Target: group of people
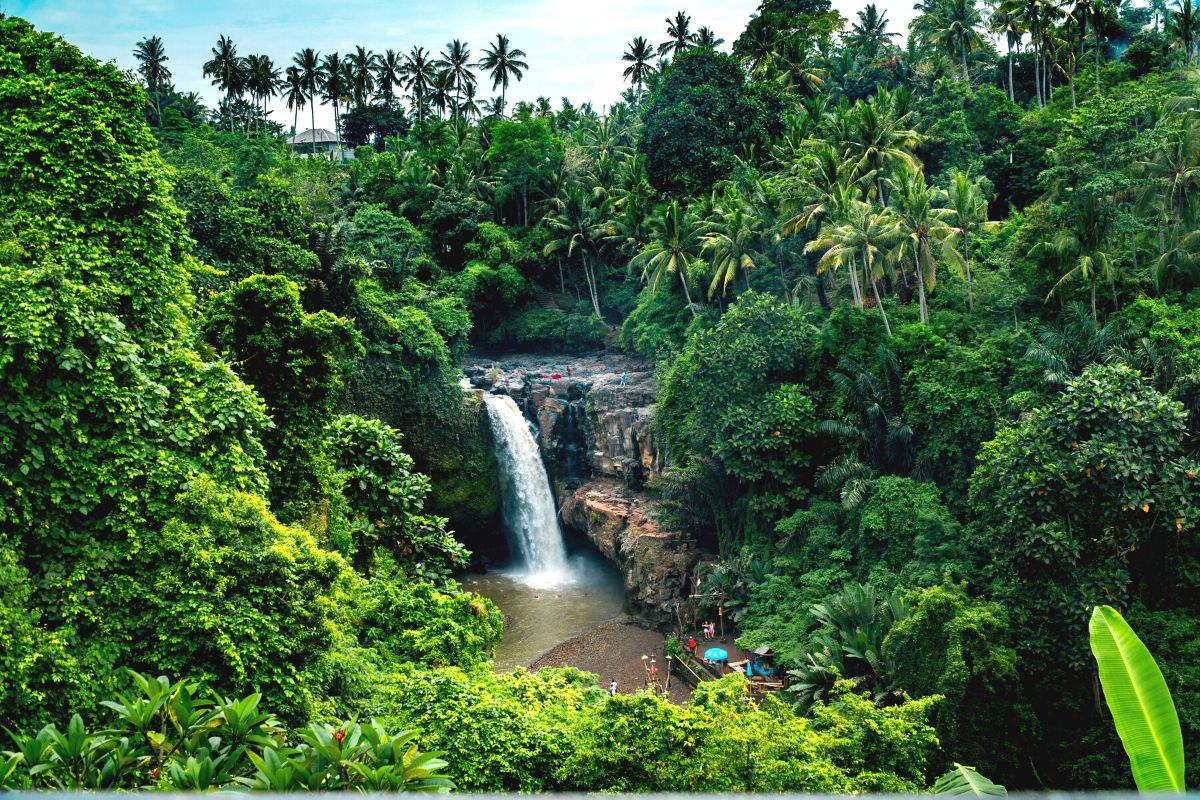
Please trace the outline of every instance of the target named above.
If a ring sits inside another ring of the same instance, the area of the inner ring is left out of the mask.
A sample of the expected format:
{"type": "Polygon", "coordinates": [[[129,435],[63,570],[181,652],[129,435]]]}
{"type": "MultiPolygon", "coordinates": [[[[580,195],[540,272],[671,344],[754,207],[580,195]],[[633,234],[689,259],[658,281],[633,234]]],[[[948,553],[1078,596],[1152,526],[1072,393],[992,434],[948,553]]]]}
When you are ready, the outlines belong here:
{"type": "Polygon", "coordinates": [[[716,625],[714,622],[704,622],[702,627],[705,640],[713,640],[717,638],[716,625]]]}

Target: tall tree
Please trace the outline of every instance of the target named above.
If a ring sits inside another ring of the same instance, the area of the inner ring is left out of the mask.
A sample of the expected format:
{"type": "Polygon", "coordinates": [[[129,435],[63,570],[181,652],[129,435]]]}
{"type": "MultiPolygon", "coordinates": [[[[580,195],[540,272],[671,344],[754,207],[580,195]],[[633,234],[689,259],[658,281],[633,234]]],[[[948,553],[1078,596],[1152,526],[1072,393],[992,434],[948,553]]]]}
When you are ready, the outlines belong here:
{"type": "Polygon", "coordinates": [[[739,270],[743,272],[747,289],[750,289],[749,274],[756,264],[755,258],[760,252],[762,232],[762,220],[734,186],[729,186],[715,204],[707,225],[708,231],[701,240],[705,251],[709,256],[713,276],[708,291],[710,301],[719,288],[723,297],[728,291],[729,285],[734,282],[739,270]]]}
{"type": "Polygon", "coordinates": [[[623,71],[623,76],[635,85],[640,95],[646,80],[657,70],[651,62],[654,56],[653,48],[644,37],[639,36],[630,42],[629,49],[622,55],[622,60],[630,65],[623,71]]]}
{"type": "MultiPolygon", "coordinates": [[[[203,76],[212,78],[212,83],[226,94],[226,105],[231,111],[234,98],[239,96],[245,91],[245,72],[242,58],[237,55],[236,46],[228,36],[221,35],[216,46],[212,48],[212,58],[202,65],[203,76]]],[[[230,112],[230,129],[233,130],[233,116],[230,112]]]]}
{"type": "Polygon", "coordinates": [[[912,267],[918,290],[919,312],[921,323],[928,323],[928,295],[936,288],[938,257],[957,264],[958,258],[954,246],[957,230],[948,223],[954,216],[953,210],[936,207],[936,203],[946,197],[944,192],[927,184],[922,169],[905,166],[898,170],[890,181],[894,187],[893,198],[897,207],[896,222],[899,241],[889,255],[889,260],[895,264],[909,263],[912,267]]]}
{"type": "Polygon", "coordinates": [[[410,52],[405,58],[402,73],[405,83],[412,97],[416,115],[419,120],[424,120],[428,96],[432,90],[437,78],[435,63],[430,59],[430,54],[422,47],[413,47],[410,52]]]}
{"type": "Polygon", "coordinates": [[[1118,306],[1115,284],[1116,274],[1115,263],[1109,254],[1108,236],[1111,225],[1111,211],[1095,195],[1089,195],[1071,209],[1068,225],[1058,230],[1049,238],[1035,245],[1030,251],[1031,255],[1050,254],[1065,263],[1067,269],[1048,294],[1047,301],[1070,281],[1080,279],[1088,283],[1090,295],[1090,308],[1093,321],[1097,321],[1097,281],[1102,277],[1109,281],[1115,311],[1118,306]]]}
{"type": "Polygon", "coordinates": [[[1193,55],[1198,33],[1200,29],[1200,17],[1196,8],[1191,0],[1181,0],[1168,17],[1166,27],[1167,33],[1175,39],[1177,44],[1183,49],[1186,63],[1190,65],[1193,61],[1193,55]]]}
{"type": "Polygon", "coordinates": [[[268,99],[277,95],[280,84],[280,72],[274,65],[270,57],[262,54],[251,54],[245,60],[246,78],[246,89],[255,102],[255,106],[261,116],[266,117],[266,104],[268,99]]]}
{"type": "Polygon", "coordinates": [[[320,83],[323,100],[333,105],[335,125],[335,138],[341,139],[339,106],[348,89],[348,74],[345,63],[340,54],[334,52],[325,56],[320,69],[320,83]]]}
{"type": "Polygon", "coordinates": [[[898,37],[898,33],[887,31],[888,21],[885,13],[881,13],[874,3],[868,3],[863,9],[857,12],[858,21],[852,25],[847,42],[850,46],[862,52],[863,56],[871,61],[877,58],[882,48],[890,43],[891,38],[898,37]]]}
{"type": "Polygon", "coordinates": [[[502,106],[506,104],[506,92],[511,79],[515,78],[519,82],[523,77],[523,70],[528,70],[528,64],[523,60],[527,55],[522,49],[510,48],[509,37],[497,33],[496,42],[485,48],[484,54],[476,66],[489,72],[493,80],[493,90],[500,87],[502,106]]]}
{"type": "Polygon", "coordinates": [[[1007,85],[1010,102],[1015,102],[1013,75],[1013,50],[1020,43],[1025,31],[1021,18],[1015,10],[1012,3],[1001,2],[990,16],[988,26],[991,32],[1005,37],[1007,48],[1007,85]]]}
{"type": "Polygon", "coordinates": [[[389,110],[395,102],[396,88],[402,84],[404,57],[395,50],[387,49],[383,55],[378,57],[375,66],[375,81],[379,95],[389,110]]]}
{"type": "Polygon", "coordinates": [[[146,90],[154,102],[157,126],[162,124],[162,93],[171,81],[171,71],[166,65],[168,59],[161,37],[151,36],[138,42],[133,53],[139,64],[138,73],[142,76],[146,90]]]}
{"type": "Polygon", "coordinates": [[[565,251],[568,259],[578,254],[582,263],[589,295],[595,316],[601,319],[600,288],[603,248],[605,239],[609,234],[608,203],[601,198],[597,198],[583,186],[576,185],[570,188],[546,219],[547,228],[555,238],[545,245],[543,253],[548,256],[565,251]]]}
{"type": "Polygon", "coordinates": [[[345,60],[349,68],[350,80],[349,86],[350,92],[356,107],[360,108],[368,103],[375,88],[375,72],[378,62],[378,55],[362,46],[357,46],[354,53],[349,54],[345,60]]]}
{"type": "Polygon", "coordinates": [[[285,101],[286,107],[294,111],[293,128],[293,136],[297,134],[298,113],[307,105],[308,97],[303,72],[297,66],[290,66],[286,70],[283,86],[284,92],[283,96],[285,101]]]}
{"type": "Polygon", "coordinates": [[[441,54],[437,66],[446,82],[447,88],[452,88],[454,92],[454,101],[453,112],[457,116],[464,86],[469,83],[473,85],[476,81],[475,75],[471,70],[470,51],[465,43],[455,38],[441,54]]]}
{"type": "Polygon", "coordinates": [[[986,224],[987,210],[987,200],[983,195],[977,180],[972,181],[967,173],[955,171],[951,173],[948,194],[948,206],[954,213],[954,225],[962,241],[962,256],[968,291],[968,302],[969,310],[973,310],[973,283],[970,262],[970,234],[986,224]]]}
{"type": "Polygon", "coordinates": [[[715,32],[707,26],[703,26],[695,32],[695,45],[702,47],[717,47],[724,43],[724,39],[717,36],[715,32]]]}
{"type": "Polygon", "coordinates": [[[806,252],[823,252],[819,264],[820,270],[845,268],[849,276],[856,305],[863,308],[864,300],[857,276],[860,265],[865,279],[870,285],[887,335],[891,336],[890,324],[879,293],[878,284],[888,248],[896,235],[895,218],[890,210],[868,202],[854,200],[849,203],[841,217],[823,225],[817,237],[806,246],[806,252]]]}
{"type": "Polygon", "coordinates": [[[669,18],[665,20],[667,24],[667,31],[669,39],[659,45],[658,52],[660,56],[677,55],[692,46],[696,44],[697,38],[696,34],[690,31],[690,25],[691,17],[682,11],[678,11],[673,19],[669,18]]]}
{"type": "Polygon", "coordinates": [[[293,58],[293,64],[300,71],[310,110],[310,130],[315,130],[315,109],[318,97],[318,90],[321,78],[321,68],[320,53],[311,48],[304,48],[296,53],[293,58]]]}
{"type": "Polygon", "coordinates": [[[685,212],[678,199],[674,199],[669,203],[656,209],[648,221],[649,241],[630,263],[630,269],[640,269],[643,278],[653,291],[657,290],[663,278],[670,275],[678,275],[688,307],[694,317],[699,316],[691,298],[689,284],[690,274],[701,261],[703,223],[695,215],[685,212]]]}
{"type": "Polygon", "coordinates": [[[931,29],[927,37],[928,41],[935,46],[941,46],[961,59],[962,79],[969,82],[970,77],[967,56],[968,51],[973,51],[982,46],[983,40],[977,29],[982,26],[983,19],[975,4],[975,0],[941,0],[932,12],[930,21],[931,29]]]}

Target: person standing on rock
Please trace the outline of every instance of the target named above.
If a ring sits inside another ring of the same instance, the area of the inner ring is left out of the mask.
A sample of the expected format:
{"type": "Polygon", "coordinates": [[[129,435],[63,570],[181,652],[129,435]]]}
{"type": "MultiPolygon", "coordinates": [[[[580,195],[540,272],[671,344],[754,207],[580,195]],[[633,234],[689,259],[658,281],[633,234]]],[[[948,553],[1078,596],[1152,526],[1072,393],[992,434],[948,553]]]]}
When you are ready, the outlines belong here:
{"type": "Polygon", "coordinates": [[[622,371],[619,378],[619,385],[623,387],[627,385],[627,375],[625,371],[622,371]]]}

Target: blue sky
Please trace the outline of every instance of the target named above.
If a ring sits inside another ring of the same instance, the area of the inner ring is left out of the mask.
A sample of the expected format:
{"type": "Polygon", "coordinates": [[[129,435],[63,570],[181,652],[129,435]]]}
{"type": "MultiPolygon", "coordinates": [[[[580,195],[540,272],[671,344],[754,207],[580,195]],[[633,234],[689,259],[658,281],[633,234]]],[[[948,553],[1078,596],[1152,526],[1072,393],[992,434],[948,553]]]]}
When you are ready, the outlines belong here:
{"type": "MultiPolygon", "coordinates": [[[[231,35],[241,54],[264,52],[286,67],[294,52],[303,47],[346,52],[360,44],[377,51],[390,48],[406,52],[415,44],[437,52],[452,38],[465,39],[475,57],[497,32],[508,35],[513,45],[526,51],[530,68],[522,82],[509,90],[509,102],[546,95],[556,101],[565,94],[575,103],[591,100],[598,109],[617,100],[623,87],[621,55],[632,37],[645,34],[654,44],[665,39],[665,19],[681,7],[691,15],[693,29],[706,24],[730,42],[739,34],[759,0],[604,0],[595,3],[570,0],[437,0],[418,3],[411,0],[249,2],[232,0],[128,0],[117,3],[82,0],[0,0],[0,11],[27,18],[41,29],[54,31],[100,60],[113,60],[123,68],[133,68],[132,48],[140,38],[156,34],[163,38],[176,85],[181,91],[197,91],[212,105],[219,95],[200,71],[219,35],[231,35]]],[[[882,0],[894,29],[903,33],[911,16],[911,4],[882,0]]],[[[835,7],[850,18],[861,3],[856,0],[835,0],[835,7]]],[[[318,106],[317,125],[332,127],[332,110],[318,106]]],[[[480,99],[492,96],[491,87],[481,75],[480,99]]],[[[290,126],[290,115],[279,106],[274,117],[290,126]]]]}

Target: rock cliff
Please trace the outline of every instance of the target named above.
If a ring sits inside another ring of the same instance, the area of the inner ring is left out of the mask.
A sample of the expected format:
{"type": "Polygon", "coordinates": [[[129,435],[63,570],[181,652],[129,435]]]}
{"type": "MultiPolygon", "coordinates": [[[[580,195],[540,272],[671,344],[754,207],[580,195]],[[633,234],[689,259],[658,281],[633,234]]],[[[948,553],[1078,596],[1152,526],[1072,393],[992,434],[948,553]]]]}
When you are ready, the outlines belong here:
{"type": "Polygon", "coordinates": [[[650,410],[656,395],[652,369],[645,363],[610,355],[588,357],[512,355],[497,361],[479,361],[464,369],[473,388],[511,395],[536,427],[539,446],[554,488],[563,524],[585,534],[596,548],[623,572],[630,605],[638,611],[664,621],[673,617],[675,605],[685,595],[691,570],[702,555],[691,538],[680,532],[660,530],[652,518],[652,500],[639,489],[646,480],[659,474],[664,464],[650,425],[650,410]]]}

